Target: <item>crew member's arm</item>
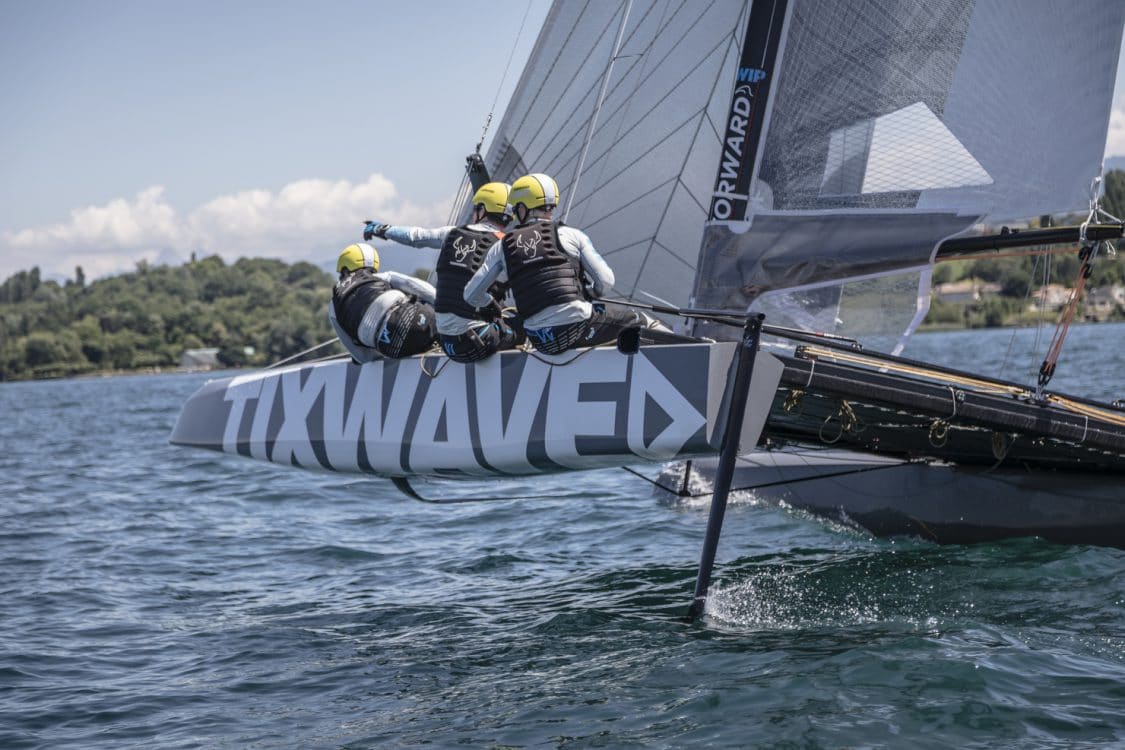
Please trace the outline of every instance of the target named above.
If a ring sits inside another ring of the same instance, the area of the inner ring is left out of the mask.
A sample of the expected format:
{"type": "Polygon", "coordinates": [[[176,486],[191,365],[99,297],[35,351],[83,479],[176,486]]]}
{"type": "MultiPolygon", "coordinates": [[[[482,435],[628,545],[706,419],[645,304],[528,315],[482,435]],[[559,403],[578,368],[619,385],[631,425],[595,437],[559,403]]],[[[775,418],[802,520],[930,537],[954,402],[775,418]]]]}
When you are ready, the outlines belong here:
{"type": "Polygon", "coordinates": [[[373,237],[390,240],[403,245],[440,249],[447,234],[456,227],[450,226],[434,228],[429,228],[405,226],[397,226],[373,221],[368,223],[364,233],[364,239],[369,240],[373,237]]]}
{"type": "Polygon", "coordinates": [[[436,292],[434,287],[425,281],[393,271],[386,271],[376,275],[385,278],[392,288],[414,296],[426,303],[433,304],[436,298],[436,292]]]}
{"type": "Polygon", "coordinates": [[[467,283],[463,292],[463,297],[467,303],[478,309],[488,307],[494,304],[495,300],[489,290],[493,283],[499,281],[505,284],[508,280],[501,242],[496,242],[488,250],[481,264],[471,279],[467,283]]]}
{"type": "Polygon", "coordinates": [[[601,298],[612,289],[615,282],[615,277],[611,268],[597,251],[587,235],[583,232],[572,227],[563,226],[558,229],[560,242],[565,250],[578,257],[590,287],[590,291],[595,298],[601,298]]]}

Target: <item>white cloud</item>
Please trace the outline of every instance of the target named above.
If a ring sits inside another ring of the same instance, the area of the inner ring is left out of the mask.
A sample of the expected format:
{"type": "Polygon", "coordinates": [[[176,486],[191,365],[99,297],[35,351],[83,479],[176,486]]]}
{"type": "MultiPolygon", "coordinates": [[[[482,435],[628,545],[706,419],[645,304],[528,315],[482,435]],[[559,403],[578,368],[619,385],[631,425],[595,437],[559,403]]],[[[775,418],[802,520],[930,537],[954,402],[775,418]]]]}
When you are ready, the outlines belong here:
{"type": "Polygon", "coordinates": [[[1105,157],[1116,156],[1125,156],[1125,108],[1114,108],[1111,112],[1105,152],[1105,157]]]}
{"type": "Polygon", "coordinates": [[[359,239],[363,220],[369,218],[409,225],[436,226],[447,220],[449,200],[424,207],[400,199],[392,182],[375,173],[363,183],[310,179],[287,184],[277,192],[259,189],[219,196],[181,218],[167,200],[162,187],[150,187],[130,199],[118,198],[105,205],[73,210],[67,222],[0,233],[0,281],[16,272],[39,266],[44,277],[73,277],[75,267],[81,264],[88,279],[132,269],[142,259],[152,263],[185,260],[195,251],[200,258],[216,253],[229,262],[243,256],[280,258],[286,261],[332,259],[343,245],[359,239]]]}

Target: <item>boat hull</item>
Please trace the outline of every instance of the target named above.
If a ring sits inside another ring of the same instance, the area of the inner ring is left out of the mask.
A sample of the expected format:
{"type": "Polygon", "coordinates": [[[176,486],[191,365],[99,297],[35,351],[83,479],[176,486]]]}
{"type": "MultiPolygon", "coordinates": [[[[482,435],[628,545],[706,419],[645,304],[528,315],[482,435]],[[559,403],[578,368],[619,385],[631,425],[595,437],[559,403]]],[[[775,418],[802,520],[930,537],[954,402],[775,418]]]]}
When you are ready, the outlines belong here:
{"type": "MultiPolygon", "coordinates": [[[[552,357],[512,350],[477,363],[459,364],[437,355],[359,364],[336,360],[236,376],[209,382],[186,402],[171,436],[172,444],[204,448],[304,468],[376,474],[389,477],[432,476],[452,477],[513,476],[601,468],[644,460],[657,462],[717,452],[725,424],[728,386],[738,344],[728,342],[649,346],[630,356],[605,346],[552,357]]],[[[742,436],[743,446],[756,443],[784,367],[769,354],[758,354],[742,436]]]]}
{"type": "MultiPolygon", "coordinates": [[[[761,502],[797,509],[825,519],[858,527],[877,536],[913,536],[944,544],[980,543],[1018,537],[1038,536],[1053,542],[1125,548],[1125,482],[1119,473],[956,465],[934,461],[911,461],[847,450],[791,448],[758,451],[739,458],[731,487],[761,502]]],[[[692,462],[693,479],[705,490],[713,480],[717,461],[710,456],[692,462]]],[[[659,482],[672,490],[683,486],[683,464],[666,467],[659,482]]]]}

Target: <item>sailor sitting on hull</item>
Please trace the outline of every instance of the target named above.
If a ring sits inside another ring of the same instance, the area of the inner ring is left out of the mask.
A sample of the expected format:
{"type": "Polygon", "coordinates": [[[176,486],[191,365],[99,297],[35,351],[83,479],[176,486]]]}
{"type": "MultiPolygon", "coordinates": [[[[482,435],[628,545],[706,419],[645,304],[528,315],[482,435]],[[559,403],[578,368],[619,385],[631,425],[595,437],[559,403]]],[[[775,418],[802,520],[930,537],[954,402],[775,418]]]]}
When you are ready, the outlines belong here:
{"type": "Polygon", "coordinates": [[[470,306],[479,307],[490,303],[489,288],[495,283],[509,283],[529,342],[541,353],[558,354],[577,346],[593,346],[614,342],[624,329],[644,328],[650,340],[660,340],[665,333],[670,341],[685,341],[657,321],[642,313],[593,301],[609,292],[615,281],[613,272],[583,231],[553,221],[553,211],[560,201],[557,183],[546,174],[531,174],[514,181],[509,197],[517,222],[502,239],[491,246],[474,275],[465,286],[464,299],[470,306]]]}
{"type": "Polygon", "coordinates": [[[371,245],[362,243],[348,245],[339,255],[337,266],[339,278],[334,287],[332,300],[328,310],[329,319],[339,339],[358,364],[382,357],[396,359],[430,351],[436,340],[435,315],[433,307],[436,290],[428,283],[393,271],[379,272],[379,256],[371,245]]]}
{"type": "Polygon", "coordinates": [[[376,237],[415,247],[439,248],[440,252],[431,280],[436,288],[436,323],[442,349],[455,362],[474,362],[490,356],[499,350],[514,348],[524,341],[522,330],[513,318],[504,316],[500,304],[506,290],[494,284],[484,305],[475,308],[464,301],[464,288],[479,266],[487,249],[504,236],[502,231],[510,220],[508,201],[509,185],[492,181],[480,187],[473,196],[473,212],[471,222],[465,225],[428,228],[389,225],[375,221],[368,222],[364,232],[365,241],[376,237]]]}

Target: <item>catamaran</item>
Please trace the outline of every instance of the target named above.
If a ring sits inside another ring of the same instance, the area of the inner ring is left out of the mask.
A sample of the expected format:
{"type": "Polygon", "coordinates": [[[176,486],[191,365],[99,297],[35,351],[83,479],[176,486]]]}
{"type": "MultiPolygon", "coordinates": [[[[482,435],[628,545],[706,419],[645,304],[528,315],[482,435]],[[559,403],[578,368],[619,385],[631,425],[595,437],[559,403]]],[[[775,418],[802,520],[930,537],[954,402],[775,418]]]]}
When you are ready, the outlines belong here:
{"type": "Polygon", "coordinates": [[[715,478],[716,500],[735,484],[779,500],[790,483],[823,481],[824,492],[801,492],[811,512],[847,519],[880,534],[908,533],[953,543],[1036,533],[1060,541],[1125,546],[1125,414],[1118,405],[1048,391],[1065,328],[1035,383],[1003,382],[904,358],[902,352],[927,312],[933,264],[989,251],[1082,249],[1084,267],[1106,260],[1123,222],[1100,211],[1096,194],[1125,12],[1119,0],[847,0],[760,0],[554,2],[488,151],[480,160],[492,179],[510,181],[530,171],[551,173],[563,187],[562,219],[585,230],[618,275],[614,303],[644,306],[703,338],[699,343],[595,348],[552,357],[516,350],[467,366],[432,355],[358,366],[338,359],[213,380],[186,402],[171,441],[306,468],[373,473],[394,478],[516,476],[673,460],[662,485],[686,495],[690,477],[715,478]],[[1073,226],[1050,225],[1077,215],[1073,226]]]}

